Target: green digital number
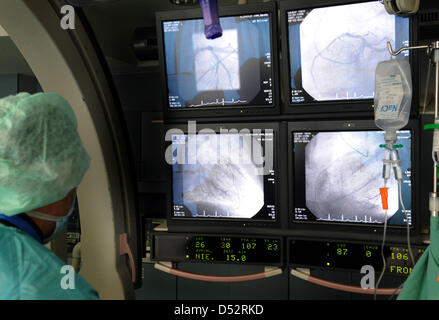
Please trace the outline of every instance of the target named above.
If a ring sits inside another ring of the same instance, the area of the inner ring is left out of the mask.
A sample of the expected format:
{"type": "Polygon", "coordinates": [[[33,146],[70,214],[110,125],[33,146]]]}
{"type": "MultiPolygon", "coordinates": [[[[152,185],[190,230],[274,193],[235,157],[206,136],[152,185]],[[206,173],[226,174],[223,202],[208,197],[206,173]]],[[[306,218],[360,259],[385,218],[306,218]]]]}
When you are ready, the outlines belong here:
{"type": "Polygon", "coordinates": [[[349,249],[343,248],[337,248],[337,255],[346,255],[348,250],[349,249]]]}
{"type": "Polygon", "coordinates": [[[267,250],[270,251],[277,251],[279,249],[278,244],[274,243],[274,244],[269,243],[267,246],[267,250]]]}
{"type": "Polygon", "coordinates": [[[370,250],[368,250],[365,252],[366,256],[367,257],[371,257],[372,254],[370,250]]]}

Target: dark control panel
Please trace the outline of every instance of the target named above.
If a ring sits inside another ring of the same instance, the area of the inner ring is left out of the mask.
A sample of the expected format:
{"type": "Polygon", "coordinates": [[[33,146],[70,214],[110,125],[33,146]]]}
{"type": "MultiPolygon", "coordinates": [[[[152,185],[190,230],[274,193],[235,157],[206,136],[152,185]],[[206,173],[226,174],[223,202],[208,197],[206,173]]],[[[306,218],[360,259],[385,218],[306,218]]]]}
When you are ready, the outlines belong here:
{"type": "MultiPolygon", "coordinates": [[[[369,265],[373,266],[376,272],[381,272],[383,265],[383,261],[381,253],[381,245],[375,244],[342,242],[332,241],[322,241],[306,240],[288,239],[289,249],[289,266],[295,266],[314,267],[332,269],[342,269],[359,271],[364,266],[369,265]]],[[[384,255],[386,263],[386,273],[397,275],[408,276],[411,272],[413,267],[407,246],[387,244],[384,248],[384,255]]],[[[416,263],[427,247],[415,246],[410,246],[416,263]]]]}

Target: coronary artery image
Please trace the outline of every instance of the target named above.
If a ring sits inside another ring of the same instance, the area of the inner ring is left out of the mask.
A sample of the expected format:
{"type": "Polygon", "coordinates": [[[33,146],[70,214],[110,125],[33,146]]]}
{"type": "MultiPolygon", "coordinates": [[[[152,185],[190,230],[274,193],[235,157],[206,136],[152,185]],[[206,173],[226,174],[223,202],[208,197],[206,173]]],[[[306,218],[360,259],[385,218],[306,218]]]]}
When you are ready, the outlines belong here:
{"type": "Polygon", "coordinates": [[[261,167],[260,161],[254,161],[255,144],[259,144],[259,150],[263,152],[264,142],[250,136],[243,137],[238,134],[196,134],[193,147],[187,134],[172,140],[175,146],[174,157],[182,159],[182,153],[187,159],[186,163],[177,163],[173,165],[172,171],[173,193],[173,216],[178,217],[185,217],[231,219],[259,219],[272,220],[276,218],[275,199],[275,175],[272,169],[266,175],[261,167]],[[189,155],[191,149],[194,154],[189,155]]]}
{"type": "MultiPolygon", "coordinates": [[[[294,219],[302,221],[319,221],[362,224],[384,224],[385,214],[382,208],[379,188],[384,186],[382,175],[384,149],[379,147],[383,140],[382,131],[342,131],[340,132],[295,132],[295,153],[294,172],[295,192],[294,190],[295,206],[294,219]]],[[[399,136],[399,143],[404,146],[399,151],[404,177],[402,183],[402,193],[406,209],[410,212],[411,195],[410,136],[410,131],[400,131],[399,136]]],[[[400,205],[397,181],[392,177],[387,183],[388,193],[388,205],[387,218],[390,224],[405,225],[405,213],[400,205]]]]}
{"type": "Polygon", "coordinates": [[[400,47],[409,43],[409,19],[389,15],[382,4],[377,1],[318,8],[307,10],[291,11],[287,12],[291,87],[291,102],[296,103],[302,102],[344,100],[372,99],[374,95],[374,75],[377,63],[388,59],[389,55],[386,43],[390,41],[391,45],[400,47]]]}

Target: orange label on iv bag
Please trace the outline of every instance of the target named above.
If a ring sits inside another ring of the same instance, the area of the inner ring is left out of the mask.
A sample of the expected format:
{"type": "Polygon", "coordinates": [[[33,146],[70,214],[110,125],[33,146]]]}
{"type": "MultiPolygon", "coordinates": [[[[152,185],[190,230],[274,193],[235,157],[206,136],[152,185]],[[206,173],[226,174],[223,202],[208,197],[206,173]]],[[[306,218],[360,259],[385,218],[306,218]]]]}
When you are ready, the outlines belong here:
{"type": "Polygon", "coordinates": [[[382,201],[382,206],[383,210],[388,210],[388,188],[380,188],[381,199],[382,201]]]}

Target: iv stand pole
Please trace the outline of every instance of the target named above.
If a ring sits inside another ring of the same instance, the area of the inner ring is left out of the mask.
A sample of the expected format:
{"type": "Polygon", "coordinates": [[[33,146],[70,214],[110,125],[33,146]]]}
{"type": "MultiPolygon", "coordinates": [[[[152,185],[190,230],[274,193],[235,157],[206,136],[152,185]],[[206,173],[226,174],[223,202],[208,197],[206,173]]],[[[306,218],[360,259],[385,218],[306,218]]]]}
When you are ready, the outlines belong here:
{"type": "Polygon", "coordinates": [[[439,147],[439,121],[438,117],[439,103],[439,41],[433,41],[430,45],[420,46],[403,47],[396,51],[393,51],[390,42],[387,42],[388,50],[392,56],[396,56],[402,52],[406,50],[421,49],[427,49],[427,53],[430,53],[430,58],[433,63],[435,67],[435,100],[434,123],[433,125],[427,125],[424,129],[434,129],[433,138],[433,153],[432,151],[434,165],[433,176],[433,192],[430,193],[430,199],[429,208],[431,215],[436,217],[439,216],[439,200],[437,190],[438,179],[437,178],[437,168],[436,153],[439,152],[439,149],[435,149],[439,147]]]}

